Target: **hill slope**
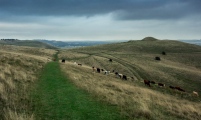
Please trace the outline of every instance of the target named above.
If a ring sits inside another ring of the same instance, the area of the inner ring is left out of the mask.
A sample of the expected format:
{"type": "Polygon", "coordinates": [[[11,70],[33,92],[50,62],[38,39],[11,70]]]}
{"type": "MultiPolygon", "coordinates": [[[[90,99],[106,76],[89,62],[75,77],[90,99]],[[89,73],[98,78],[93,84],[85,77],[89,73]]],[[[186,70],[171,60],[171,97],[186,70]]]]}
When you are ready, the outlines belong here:
{"type": "Polygon", "coordinates": [[[65,58],[68,60],[74,60],[83,64],[88,64],[86,65],[93,66],[103,68],[107,70],[114,71],[112,70],[119,72],[128,76],[132,76],[139,80],[147,79],[150,80],[155,80],[159,82],[163,82],[169,85],[181,86],[187,88],[187,90],[191,91],[195,90],[201,92],[200,86],[201,84],[201,63],[200,65],[201,57],[201,47],[199,46],[181,42],[168,40],[158,40],[156,41],[131,41],[122,43],[103,45],[92,47],[86,47],[82,48],[74,49],[67,51],[68,57],[63,53],[63,57],[62,55],[61,58],[65,58]],[[161,59],[161,61],[156,61],[154,57],[159,56],[161,59]],[[107,60],[111,58],[114,59],[112,63],[107,60]],[[162,51],[166,51],[166,55],[162,55],[162,51]]]}
{"type": "MultiPolygon", "coordinates": [[[[161,117],[165,119],[166,114],[172,113],[182,119],[194,119],[199,118],[201,114],[197,108],[193,107],[194,111],[197,115],[187,110],[189,108],[179,108],[174,105],[173,102],[177,103],[182,101],[187,100],[189,104],[200,104],[200,96],[198,97],[192,96],[192,91],[196,91],[201,94],[201,63],[200,65],[201,57],[201,47],[199,46],[171,40],[140,40],[138,41],[132,41],[121,43],[103,45],[80,48],[62,51],[58,58],[65,59],[70,62],[75,62],[83,64],[81,65],[86,65],[90,68],[94,66],[99,68],[116,72],[126,75],[129,79],[126,81],[119,81],[119,78],[115,77],[114,73],[107,77],[100,76],[95,74],[87,74],[86,70],[82,70],[84,72],[82,76],[81,74],[81,68],[79,70],[79,67],[72,71],[68,65],[64,71],[70,76],[72,73],[72,80],[82,88],[94,94],[100,93],[100,91],[104,91],[106,89],[112,89],[116,92],[105,92],[101,97],[109,96],[111,97],[110,93],[114,96],[125,93],[128,97],[124,96],[121,101],[122,103],[116,103],[121,107],[123,103],[126,110],[131,104],[140,104],[145,103],[141,107],[146,107],[146,110],[140,114],[145,117],[147,115],[151,118],[157,114],[159,114],[156,111],[164,110],[161,117]],[[144,78],[145,79],[159,83],[163,83],[167,86],[163,88],[154,85],[152,83],[150,87],[145,86],[143,82],[144,78]],[[187,92],[182,92],[175,90],[170,89],[169,86],[179,86],[187,92]],[[134,103],[126,99],[135,96],[138,94],[140,99],[134,103]],[[121,84],[111,84],[114,77],[114,80],[118,80],[121,84]],[[132,85],[129,88],[125,87],[123,91],[121,88],[126,84],[132,85]],[[140,87],[133,91],[129,90],[130,88],[135,86],[140,87]],[[156,55],[162,59],[159,61],[155,60],[156,55]],[[104,80],[104,85],[97,86],[103,83],[101,82],[102,78],[104,80]],[[146,95],[151,92],[155,95],[152,96],[146,95]],[[79,80],[80,84],[76,82],[78,81],[77,76],[81,76],[79,80]],[[93,85],[93,88],[86,87],[86,83],[89,86],[93,85]],[[146,89],[141,92],[136,92],[141,90],[141,88],[146,89]],[[166,56],[162,54],[163,51],[166,52],[166,56]],[[177,109],[185,110],[183,111],[178,111],[177,109]],[[96,91],[97,87],[99,90],[99,92],[96,91]],[[112,58],[112,62],[108,61],[112,58]],[[103,88],[105,84],[107,88],[103,88]],[[90,78],[85,76],[90,76],[90,78]],[[89,83],[89,78],[91,80],[89,83]],[[163,98],[166,96],[168,98],[163,98]],[[189,113],[185,114],[182,113],[189,113]]],[[[132,107],[127,111],[136,111],[137,107],[132,107]]],[[[109,100],[108,101],[120,98],[109,98],[105,97],[109,100]]],[[[180,104],[180,107],[186,102],[180,104]]],[[[132,112],[130,114],[132,119],[132,112]]],[[[100,73],[103,75],[105,73],[100,73]]]]}
{"type": "Polygon", "coordinates": [[[40,48],[42,49],[31,47],[27,47],[8,45],[0,45],[0,119],[7,120],[33,120],[34,118],[33,112],[32,109],[32,104],[31,106],[32,101],[29,97],[29,93],[33,85],[36,81],[39,73],[43,68],[47,62],[51,61],[52,57],[56,51],[52,49],[46,49],[40,48]]]}
{"type": "Polygon", "coordinates": [[[1,41],[0,39],[0,44],[7,45],[11,45],[22,46],[37,47],[51,49],[55,49],[57,48],[53,46],[42,42],[30,40],[22,40],[8,39],[2,39],[1,41]]]}

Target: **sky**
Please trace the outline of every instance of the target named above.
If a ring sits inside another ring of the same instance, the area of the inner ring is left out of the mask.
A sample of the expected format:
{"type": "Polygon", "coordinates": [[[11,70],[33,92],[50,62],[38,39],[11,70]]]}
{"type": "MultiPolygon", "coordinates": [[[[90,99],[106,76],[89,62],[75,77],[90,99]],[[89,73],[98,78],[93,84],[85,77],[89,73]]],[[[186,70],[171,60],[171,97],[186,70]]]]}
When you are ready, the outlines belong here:
{"type": "Polygon", "coordinates": [[[66,41],[71,40],[139,40],[149,36],[159,39],[169,39],[173,40],[184,39],[201,39],[201,0],[0,0],[0,39],[19,39],[23,40],[28,39],[28,40],[35,39],[60,40],[66,41]]]}

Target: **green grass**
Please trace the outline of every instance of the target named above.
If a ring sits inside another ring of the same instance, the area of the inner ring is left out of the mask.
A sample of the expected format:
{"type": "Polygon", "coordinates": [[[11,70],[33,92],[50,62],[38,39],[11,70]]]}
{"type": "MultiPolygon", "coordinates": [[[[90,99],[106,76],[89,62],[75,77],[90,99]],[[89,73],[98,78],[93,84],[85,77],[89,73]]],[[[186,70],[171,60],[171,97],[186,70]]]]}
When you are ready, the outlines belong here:
{"type": "Polygon", "coordinates": [[[108,105],[108,104],[97,101],[87,93],[75,87],[66,77],[61,71],[58,62],[51,62],[46,65],[38,82],[32,96],[34,105],[33,104],[34,109],[34,113],[37,120],[39,119],[56,120],[78,120],[76,119],[83,120],[95,120],[93,119],[109,120],[122,119],[116,107],[108,105]]]}

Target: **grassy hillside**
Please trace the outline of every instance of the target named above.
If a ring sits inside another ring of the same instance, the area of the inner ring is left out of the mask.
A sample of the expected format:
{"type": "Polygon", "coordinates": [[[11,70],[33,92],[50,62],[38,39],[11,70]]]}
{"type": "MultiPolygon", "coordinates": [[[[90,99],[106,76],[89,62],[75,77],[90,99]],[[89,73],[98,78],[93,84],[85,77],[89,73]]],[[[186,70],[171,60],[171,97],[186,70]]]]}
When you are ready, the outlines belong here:
{"type": "MultiPolygon", "coordinates": [[[[147,38],[140,41],[132,41],[121,43],[102,45],[65,50],[60,50],[59,59],[66,59],[67,63],[60,63],[63,72],[69,77],[66,77],[78,87],[91,94],[90,95],[104,104],[117,107],[120,111],[120,115],[126,116],[129,119],[173,120],[184,119],[201,119],[201,97],[193,96],[192,91],[197,91],[200,95],[201,91],[201,63],[201,47],[176,41],[166,40],[159,40],[151,38],[147,38]],[[127,76],[129,80],[122,80],[113,73],[106,75],[102,72],[101,73],[93,72],[92,66],[98,67],[104,69],[121,73],[127,76]],[[166,84],[166,87],[161,87],[151,84],[151,87],[145,86],[143,81],[145,79],[166,84]],[[169,85],[182,87],[186,92],[169,89],[169,85]],[[157,56],[161,57],[161,61],[156,61],[155,58],[157,56]],[[166,51],[166,55],[162,55],[162,51],[166,51]],[[79,66],[75,63],[81,63],[83,66],[79,66]],[[112,62],[108,61],[112,58],[112,62]]],[[[30,99],[28,94],[37,78],[38,74],[44,67],[46,63],[53,60],[52,56],[57,51],[49,49],[29,47],[8,45],[0,45],[0,117],[8,120],[17,119],[27,119],[31,120],[35,118],[31,109],[34,107],[30,99]]],[[[57,86],[58,82],[54,82],[54,86],[52,89],[50,84],[43,80],[43,85],[38,90],[50,89],[52,93],[43,95],[43,92],[40,92],[42,97],[50,95],[50,97],[54,96],[56,102],[58,97],[59,99],[61,103],[58,107],[61,111],[64,110],[60,115],[64,115],[63,112],[67,112],[62,107],[68,107],[61,102],[63,100],[71,97],[65,97],[71,91],[69,86],[61,82],[63,87],[57,86]],[[64,90],[69,87],[69,92],[59,92],[62,94],[55,94],[56,88],[59,90],[64,90]]],[[[61,81],[66,82],[65,78],[61,78],[60,70],[54,66],[51,66],[52,67],[46,70],[53,73],[44,74],[45,79],[52,84],[51,81],[64,79],[61,81]],[[57,72],[58,78],[54,78],[57,72]],[[50,69],[55,68],[55,70],[50,69]]],[[[83,105],[81,101],[83,99],[76,99],[76,102],[73,97],[69,100],[76,103],[71,105],[83,105]]],[[[49,116],[49,108],[47,112],[45,106],[42,110],[41,114],[49,116]]],[[[82,96],[82,93],[77,92],[74,94],[69,94],[73,96],[77,94],[82,96]]],[[[80,116],[75,115],[76,119],[84,115],[78,112],[80,116]]],[[[71,112],[76,113],[77,111],[73,106],[72,108],[76,111],[68,111],[71,112]]],[[[56,109],[52,108],[53,112],[58,112],[56,109]]],[[[89,114],[83,108],[83,113],[89,114]]],[[[51,63],[56,65],[58,63],[51,63]]]]}
{"type": "Polygon", "coordinates": [[[201,67],[200,60],[201,62],[201,47],[199,46],[189,44],[176,41],[164,40],[165,41],[158,40],[154,41],[133,41],[122,43],[104,45],[91,47],[87,47],[69,50],[70,51],[64,51],[60,57],[68,60],[75,61],[91,66],[103,68],[110,71],[114,70],[126,75],[136,77],[136,80],[144,80],[142,79],[154,80],[166,83],[170,85],[175,85],[187,87],[189,91],[196,90],[198,91],[201,83],[200,77],[201,77],[200,71],[201,67]],[[159,56],[161,59],[161,61],[156,61],[154,57],[159,56]],[[166,55],[161,55],[162,51],[166,51],[166,55]],[[110,58],[113,59],[113,63],[108,61],[110,58]]]}
{"type": "Polygon", "coordinates": [[[32,89],[33,84],[37,79],[39,73],[47,62],[50,61],[55,51],[46,49],[37,49],[29,47],[21,47],[5,45],[3,46],[0,45],[0,119],[7,120],[30,120],[34,119],[34,116],[31,109],[32,107],[31,101],[32,102],[29,98],[29,93],[31,87],[32,89]],[[35,53],[36,54],[29,54],[28,50],[29,51],[33,51],[34,49],[35,53]]]}
{"type": "Polygon", "coordinates": [[[72,79],[76,85],[94,94],[105,101],[118,106],[126,113],[123,113],[131,118],[147,118],[154,119],[154,116],[160,115],[159,119],[167,119],[171,115],[173,119],[197,119],[201,117],[200,108],[200,97],[196,97],[192,95],[192,91],[196,91],[201,94],[201,63],[200,65],[201,57],[201,47],[181,42],[169,40],[153,40],[145,39],[147,40],[132,41],[121,43],[86,47],[62,51],[59,57],[61,59],[65,59],[71,63],[77,62],[87,66],[89,68],[71,66],[67,64],[63,65],[63,69],[72,79]],[[123,81],[118,78],[113,74],[105,77],[103,73],[99,74],[98,73],[92,74],[92,66],[101,68],[112,71],[116,71],[129,77],[129,80],[123,81]],[[160,82],[166,84],[165,89],[151,84],[151,87],[145,86],[143,82],[144,79],[152,80],[158,83],[160,82]],[[178,86],[182,88],[186,91],[185,93],[175,90],[169,88],[170,84],[172,86],[178,86]],[[156,61],[155,58],[157,56],[161,57],[161,61],[156,61]],[[166,51],[166,55],[162,55],[162,51],[166,51]],[[109,58],[113,60],[113,62],[109,62],[109,58]],[[127,96],[120,96],[124,94],[127,96]],[[135,79],[131,79],[132,76],[135,79]]]}
{"type": "Polygon", "coordinates": [[[55,49],[57,48],[53,46],[39,41],[27,40],[0,40],[0,44],[5,45],[9,45],[24,46],[35,47],[44,48],[51,49],[55,49]]]}
{"type": "Polygon", "coordinates": [[[0,50],[4,52],[16,54],[28,56],[31,56],[43,59],[46,58],[51,59],[53,54],[56,52],[54,49],[48,49],[33,47],[22,46],[8,45],[0,45],[0,50]]]}

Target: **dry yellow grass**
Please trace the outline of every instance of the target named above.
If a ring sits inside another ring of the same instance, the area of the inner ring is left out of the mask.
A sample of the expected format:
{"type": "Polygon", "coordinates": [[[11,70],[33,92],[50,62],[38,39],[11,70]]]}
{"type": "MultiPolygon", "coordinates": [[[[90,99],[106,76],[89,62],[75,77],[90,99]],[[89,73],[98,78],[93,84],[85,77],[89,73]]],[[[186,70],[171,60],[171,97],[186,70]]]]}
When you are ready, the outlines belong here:
{"type": "Polygon", "coordinates": [[[0,51],[2,52],[11,53],[17,55],[21,55],[38,59],[43,60],[44,60],[44,61],[48,59],[48,58],[51,59],[54,53],[55,55],[56,51],[51,49],[38,48],[32,47],[19,46],[7,45],[0,45],[0,51]]]}
{"type": "Polygon", "coordinates": [[[123,113],[132,119],[141,117],[147,119],[151,119],[201,119],[201,103],[200,96],[196,97],[192,95],[192,91],[196,91],[201,94],[200,84],[201,72],[200,60],[201,62],[201,47],[174,41],[131,41],[123,43],[81,48],[73,49],[61,52],[61,56],[71,62],[81,63],[90,67],[71,66],[70,64],[64,64],[69,67],[62,66],[63,70],[67,73],[71,80],[78,86],[88,91],[100,99],[111,103],[120,107],[123,113]],[[128,77],[134,77],[134,80],[123,81],[114,77],[114,75],[104,76],[103,74],[91,73],[92,71],[91,66],[102,68],[110,71],[114,70],[127,76],[128,77]],[[147,88],[142,81],[145,79],[157,82],[163,83],[167,86],[165,88],[161,88],[156,85],[150,85],[153,87],[147,88]],[[170,84],[172,86],[178,86],[184,89],[187,92],[183,93],[169,88],[170,84]],[[160,55],[161,61],[157,61],[153,58],[160,55]],[[68,53],[75,55],[68,60],[68,53]],[[166,55],[161,54],[162,51],[166,51],[166,55]],[[113,62],[107,61],[111,58],[113,62]],[[85,57],[80,56],[84,53],[85,57]]]}
{"type": "MultiPolygon", "coordinates": [[[[201,119],[201,104],[197,102],[193,102],[179,98],[175,96],[161,93],[151,89],[147,88],[139,87],[135,82],[123,81],[118,78],[116,78],[114,74],[106,75],[101,74],[92,72],[92,70],[90,67],[80,66],[70,63],[61,64],[62,70],[67,74],[74,84],[83,89],[94,95],[102,101],[106,101],[110,103],[119,107],[123,114],[129,116],[130,119],[138,118],[147,119],[159,119],[157,120],[166,119],[201,119]]],[[[137,84],[143,84],[142,82],[137,84]]]]}
{"type": "Polygon", "coordinates": [[[20,114],[15,111],[11,110],[12,109],[9,109],[5,110],[5,116],[4,114],[5,118],[3,119],[8,120],[34,120],[34,115],[33,114],[29,116],[28,117],[27,113],[22,113],[20,114]]]}
{"type": "MultiPolygon", "coordinates": [[[[198,52],[201,50],[199,47],[184,45],[182,43],[178,43],[172,42],[178,47],[170,46],[173,44],[170,42],[166,42],[167,45],[162,44],[154,45],[158,43],[148,43],[144,45],[144,42],[140,43],[137,42],[132,44],[124,43],[118,45],[114,45],[98,47],[93,47],[74,49],[66,51],[61,52],[61,56],[71,62],[76,61],[77,63],[81,63],[85,65],[97,67],[112,71],[114,70],[120,73],[124,74],[128,77],[134,77],[134,80],[142,81],[143,79],[152,80],[158,83],[159,82],[166,84],[166,86],[179,86],[185,89],[190,95],[194,91],[201,93],[200,85],[201,83],[200,79],[201,75],[200,61],[201,52],[198,52]],[[163,55],[160,53],[164,48],[169,50],[171,52],[166,54],[168,55],[163,55]],[[154,56],[160,56],[162,60],[160,61],[156,61],[154,56]],[[181,46],[184,47],[179,51],[176,49],[181,46]],[[69,59],[68,54],[75,55],[69,59]],[[108,61],[109,58],[113,59],[112,63],[108,61]],[[87,57],[82,57],[78,54],[83,54],[87,57]],[[139,44],[138,46],[134,44],[139,44]],[[162,46],[165,48],[160,47],[162,46]]],[[[171,93],[170,91],[166,91],[166,93],[171,93]]],[[[186,98],[189,99],[189,97],[186,98]]]]}
{"type": "Polygon", "coordinates": [[[90,55],[86,54],[78,53],[74,54],[76,53],[74,52],[69,51],[63,50],[59,53],[62,53],[57,56],[60,58],[68,58],[69,60],[77,58],[79,58],[77,59],[87,57],[90,55]]]}
{"type": "Polygon", "coordinates": [[[30,112],[31,106],[31,102],[29,98],[29,92],[28,92],[33,84],[37,78],[38,72],[42,69],[46,62],[48,62],[48,59],[51,59],[55,51],[50,50],[30,48],[26,47],[8,46],[1,46],[0,51],[1,56],[0,57],[0,111],[0,118],[7,120],[32,120],[34,119],[34,115],[30,112]],[[30,54],[29,51],[33,51],[34,49],[35,53],[36,54],[30,54]]]}
{"type": "Polygon", "coordinates": [[[105,70],[109,70],[111,71],[116,70],[120,70],[118,71],[122,73],[126,72],[124,73],[130,73],[127,75],[132,75],[128,69],[121,69],[126,67],[124,67],[124,66],[115,61],[111,62],[113,63],[108,62],[108,58],[107,58],[100,56],[100,54],[97,55],[80,53],[71,51],[67,51],[65,50],[60,52],[59,57],[60,59],[64,58],[68,61],[71,62],[75,62],[90,66],[92,67],[93,66],[105,69],[105,70]]]}

